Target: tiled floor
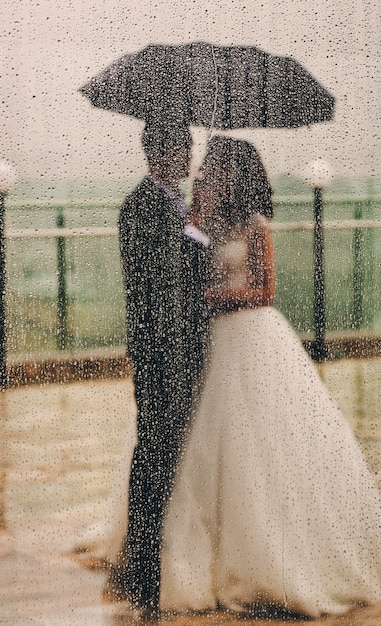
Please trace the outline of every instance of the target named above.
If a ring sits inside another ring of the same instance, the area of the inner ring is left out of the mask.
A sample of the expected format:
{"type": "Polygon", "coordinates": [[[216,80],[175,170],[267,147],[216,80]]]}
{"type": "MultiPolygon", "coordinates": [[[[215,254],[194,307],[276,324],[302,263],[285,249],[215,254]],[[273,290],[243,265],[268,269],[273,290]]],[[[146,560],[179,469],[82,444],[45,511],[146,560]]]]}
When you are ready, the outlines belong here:
{"type": "MultiPolygon", "coordinates": [[[[81,626],[132,625],[137,623],[137,616],[124,604],[110,605],[102,602],[103,573],[86,569],[64,554],[71,549],[83,529],[104,515],[106,497],[113,483],[115,471],[128,421],[134,419],[135,410],[130,379],[13,389],[0,394],[0,454],[5,528],[0,534],[0,624],[8,626],[81,626]]],[[[381,359],[334,361],[320,366],[321,373],[332,393],[352,424],[372,468],[381,478],[381,359]]],[[[381,606],[360,608],[348,615],[316,621],[315,625],[380,626],[381,622],[381,606]]],[[[161,622],[177,626],[241,624],[243,620],[231,615],[212,614],[205,616],[167,617],[161,622]]],[[[244,622],[258,626],[271,623],[271,619],[244,622]]]]}

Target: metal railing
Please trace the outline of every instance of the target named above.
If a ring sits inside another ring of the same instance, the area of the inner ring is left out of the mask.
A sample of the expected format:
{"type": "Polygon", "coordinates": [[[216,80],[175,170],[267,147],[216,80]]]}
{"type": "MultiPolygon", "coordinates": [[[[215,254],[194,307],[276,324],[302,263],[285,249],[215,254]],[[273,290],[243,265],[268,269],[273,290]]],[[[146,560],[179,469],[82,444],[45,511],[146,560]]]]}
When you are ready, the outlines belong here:
{"type": "MultiPolygon", "coordinates": [[[[7,383],[6,374],[6,343],[5,320],[5,241],[44,239],[55,239],[57,252],[57,301],[58,305],[57,324],[57,344],[59,349],[63,351],[67,348],[67,330],[68,310],[66,251],[66,243],[68,239],[106,237],[116,237],[118,232],[116,227],[91,227],[69,228],[65,227],[65,220],[62,210],[57,213],[56,228],[40,229],[4,229],[4,203],[1,201],[0,212],[0,290],[2,296],[0,310],[0,388],[5,388],[7,383]]],[[[353,245],[355,262],[353,283],[354,295],[354,327],[359,329],[362,316],[363,296],[363,233],[365,229],[381,229],[381,219],[359,219],[360,213],[356,213],[356,219],[338,220],[326,220],[321,223],[322,233],[331,230],[353,230],[354,234],[353,245]]],[[[314,252],[315,264],[314,275],[320,274],[324,277],[324,268],[323,257],[318,255],[316,248],[316,233],[317,223],[316,219],[310,221],[276,222],[270,225],[273,232],[280,232],[315,231],[315,247],[314,252]]],[[[325,335],[325,323],[321,324],[322,312],[324,315],[324,282],[315,287],[314,314],[316,339],[320,344],[319,350],[324,349],[325,335]]],[[[315,353],[315,360],[322,360],[325,355],[324,351],[315,353]]],[[[319,246],[323,244],[321,239],[319,246]]]]}

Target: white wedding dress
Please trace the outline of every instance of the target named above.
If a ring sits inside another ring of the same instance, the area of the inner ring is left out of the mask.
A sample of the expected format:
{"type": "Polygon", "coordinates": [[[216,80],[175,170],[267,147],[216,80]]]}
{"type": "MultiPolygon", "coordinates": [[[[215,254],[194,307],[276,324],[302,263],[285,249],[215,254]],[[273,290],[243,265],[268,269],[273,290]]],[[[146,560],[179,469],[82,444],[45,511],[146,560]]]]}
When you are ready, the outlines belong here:
{"type": "MultiPolygon", "coordinates": [[[[223,315],[215,320],[212,332],[210,361],[201,398],[178,472],[164,525],[160,606],[164,610],[184,611],[213,609],[219,606],[240,611],[257,604],[278,605],[309,616],[344,612],[358,602],[373,603],[381,600],[381,502],[378,491],[350,427],[330,397],[296,335],[284,317],[271,306],[223,315]]],[[[128,468],[131,460],[133,432],[120,463],[119,484],[112,500],[104,546],[119,543],[126,523],[128,468]]],[[[231,285],[246,281],[246,245],[244,241],[234,241],[220,248],[219,260],[225,267],[231,285]]]]}
{"type": "MultiPolygon", "coordinates": [[[[258,603],[281,605],[293,611],[313,616],[343,612],[358,602],[381,602],[381,503],[378,491],[348,424],[330,397],[298,338],[284,317],[271,306],[223,315],[214,322],[211,359],[201,399],[177,477],[164,528],[162,559],[161,608],[180,611],[212,609],[219,605],[236,611],[258,603]]],[[[231,285],[246,281],[246,245],[244,241],[234,241],[220,249],[220,260],[231,285]]]]}

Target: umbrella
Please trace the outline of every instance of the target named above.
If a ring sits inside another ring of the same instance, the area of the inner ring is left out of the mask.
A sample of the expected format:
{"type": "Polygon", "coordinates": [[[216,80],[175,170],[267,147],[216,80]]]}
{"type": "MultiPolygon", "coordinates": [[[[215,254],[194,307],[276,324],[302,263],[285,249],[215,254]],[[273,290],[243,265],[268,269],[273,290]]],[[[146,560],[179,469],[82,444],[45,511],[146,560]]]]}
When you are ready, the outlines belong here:
{"type": "Polygon", "coordinates": [[[250,127],[292,128],[333,119],[334,97],[313,78],[311,74],[292,58],[271,55],[255,47],[233,46],[219,46],[202,42],[181,45],[150,45],[135,54],[124,55],[102,71],[80,89],[94,106],[118,112],[146,120],[170,116],[176,120],[191,125],[215,128],[220,130],[250,127]]]}

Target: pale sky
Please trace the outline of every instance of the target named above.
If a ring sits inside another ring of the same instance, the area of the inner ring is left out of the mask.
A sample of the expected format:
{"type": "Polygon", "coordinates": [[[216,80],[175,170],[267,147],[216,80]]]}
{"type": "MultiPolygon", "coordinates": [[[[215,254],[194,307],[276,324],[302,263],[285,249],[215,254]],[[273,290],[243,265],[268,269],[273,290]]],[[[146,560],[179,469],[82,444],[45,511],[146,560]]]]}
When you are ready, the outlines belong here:
{"type": "MultiPolygon", "coordinates": [[[[137,51],[149,43],[180,43],[201,40],[228,45],[254,45],[274,54],[292,56],[308,69],[336,98],[336,114],[333,122],[294,130],[259,129],[239,131],[234,134],[252,141],[261,152],[270,176],[286,172],[300,173],[306,163],[319,157],[328,160],[337,176],[381,176],[381,81],[380,62],[381,3],[377,0],[224,0],[162,0],[157,2],[142,0],[54,0],[2,0],[2,35],[0,41],[0,70],[2,142],[0,157],[14,162],[20,177],[37,179],[106,178],[121,180],[144,173],[145,165],[139,139],[142,123],[128,117],[96,109],[78,92],[78,88],[113,60],[128,52],[137,51]]],[[[195,135],[198,158],[207,133],[197,129],[195,135]]]]}

